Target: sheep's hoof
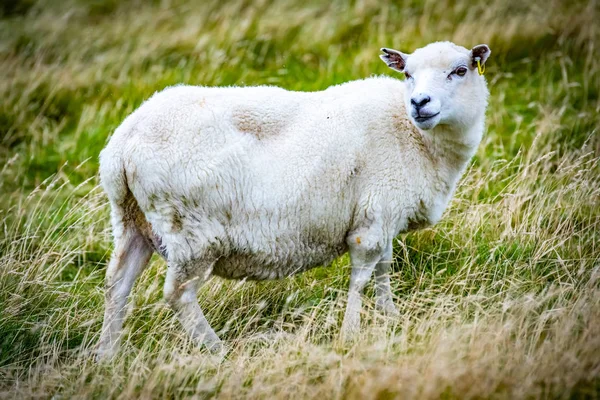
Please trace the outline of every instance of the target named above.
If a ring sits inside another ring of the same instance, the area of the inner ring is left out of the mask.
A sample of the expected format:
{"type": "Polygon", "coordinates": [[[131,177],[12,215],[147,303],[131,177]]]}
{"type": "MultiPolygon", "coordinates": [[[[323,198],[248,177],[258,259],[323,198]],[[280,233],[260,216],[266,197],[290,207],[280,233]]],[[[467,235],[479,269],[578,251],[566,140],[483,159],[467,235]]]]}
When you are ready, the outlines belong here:
{"type": "Polygon", "coordinates": [[[96,363],[108,362],[114,358],[117,352],[115,348],[109,347],[99,345],[93,350],[91,352],[96,363]]]}
{"type": "Polygon", "coordinates": [[[386,299],[385,301],[379,302],[379,300],[376,304],[376,307],[380,312],[389,317],[397,317],[401,316],[399,311],[391,299],[386,299]]]}
{"type": "Polygon", "coordinates": [[[223,342],[219,340],[213,342],[205,343],[206,348],[213,354],[218,354],[226,350],[226,346],[224,346],[223,342]]]}
{"type": "Polygon", "coordinates": [[[213,362],[218,363],[217,364],[223,361],[231,349],[228,345],[227,347],[223,342],[219,340],[218,342],[205,343],[204,345],[209,352],[211,358],[213,362]]]}

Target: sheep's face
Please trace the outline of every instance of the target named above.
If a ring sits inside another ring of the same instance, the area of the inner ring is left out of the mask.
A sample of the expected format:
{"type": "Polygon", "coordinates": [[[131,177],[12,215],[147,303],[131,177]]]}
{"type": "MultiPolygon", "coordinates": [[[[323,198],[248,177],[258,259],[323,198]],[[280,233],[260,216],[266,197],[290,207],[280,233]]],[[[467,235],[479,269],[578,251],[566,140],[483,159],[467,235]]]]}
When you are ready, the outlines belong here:
{"type": "Polygon", "coordinates": [[[479,45],[470,50],[449,42],[437,42],[417,50],[412,54],[408,55],[395,50],[383,48],[384,54],[380,56],[389,67],[405,74],[405,91],[404,96],[407,113],[418,128],[425,130],[432,129],[439,125],[469,126],[473,121],[486,108],[488,92],[484,77],[478,73],[478,61],[482,68],[491,52],[487,45],[479,45]]]}

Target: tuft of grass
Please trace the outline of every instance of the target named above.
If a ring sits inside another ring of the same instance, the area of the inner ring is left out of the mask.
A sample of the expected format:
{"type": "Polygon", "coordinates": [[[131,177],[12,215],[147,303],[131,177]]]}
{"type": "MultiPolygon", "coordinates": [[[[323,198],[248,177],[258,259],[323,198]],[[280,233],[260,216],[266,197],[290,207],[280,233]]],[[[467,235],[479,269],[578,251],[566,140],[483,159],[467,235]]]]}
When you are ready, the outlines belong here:
{"type": "Polygon", "coordinates": [[[193,3],[185,1],[10,1],[0,7],[0,267],[0,398],[54,397],[173,397],[276,398],[599,398],[600,393],[600,63],[598,59],[600,6],[594,2],[492,0],[478,3],[450,0],[296,2],[268,0],[193,3]],[[193,347],[161,298],[165,264],[155,257],[133,290],[121,353],[109,363],[95,364],[90,356],[103,320],[103,275],[111,250],[107,203],[97,184],[97,155],[119,123],[152,93],[172,84],[225,85],[273,84],[293,90],[320,90],[330,85],[375,74],[390,73],[377,57],[379,47],[390,46],[407,52],[435,40],[450,40],[467,47],[488,42],[493,52],[486,72],[491,92],[487,133],[442,222],[432,228],[397,238],[394,248],[393,288],[401,316],[394,319],[381,315],[373,308],[373,289],[367,289],[362,334],[352,346],[338,341],[349,271],[348,257],[292,278],[269,282],[238,282],[213,279],[200,290],[199,300],[210,322],[231,349],[223,360],[193,347]]]}

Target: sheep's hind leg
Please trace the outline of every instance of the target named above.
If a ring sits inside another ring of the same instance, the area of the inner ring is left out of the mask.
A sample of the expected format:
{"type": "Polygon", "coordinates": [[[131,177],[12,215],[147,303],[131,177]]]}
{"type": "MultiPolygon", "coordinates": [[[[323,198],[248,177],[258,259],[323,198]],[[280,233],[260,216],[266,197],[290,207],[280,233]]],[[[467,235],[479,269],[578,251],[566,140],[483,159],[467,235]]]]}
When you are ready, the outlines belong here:
{"type": "Polygon", "coordinates": [[[122,328],[126,312],[126,303],[134,282],[148,263],[153,251],[137,230],[129,228],[118,238],[106,272],[105,285],[105,311],[103,325],[99,342],[96,352],[96,358],[100,360],[112,357],[118,350],[122,328]]]}
{"type": "Polygon", "coordinates": [[[375,268],[376,292],[376,307],[385,314],[391,316],[398,316],[399,312],[394,304],[391,290],[389,273],[392,261],[392,245],[390,243],[383,256],[377,264],[375,268]]]}
{"type": "Polygon", "coordinates": [[[206,319],[198,303],[197,296],[197,290],[208,278],[212,270],[213,263],[205,263],[198,261],[193,262],[181,263],[170,262],[167,273],[164,289],[164,295],[166,300],[174,311],[186,331],[195,342],[199,345],[205,345],[211,352],[218,353],[223,349],[222,343],[206,319]]]}

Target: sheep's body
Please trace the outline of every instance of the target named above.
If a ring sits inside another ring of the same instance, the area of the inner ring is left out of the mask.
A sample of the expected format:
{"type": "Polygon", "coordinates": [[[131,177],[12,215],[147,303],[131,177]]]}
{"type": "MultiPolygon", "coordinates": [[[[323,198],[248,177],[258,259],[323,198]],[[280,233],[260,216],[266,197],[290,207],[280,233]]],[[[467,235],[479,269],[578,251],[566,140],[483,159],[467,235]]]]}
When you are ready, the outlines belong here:
{"type": "Polygon", "coordinates": [[[234,88],[173,87],[155,95],[127,119],[117,131],[102,156],[101,178],[114,204],[124,201],[130,190],[168,256],[183,261],[197,258],[209,246],[218,259],[212,273],[229,278],[267,279],[286,276],[329,262],[348,250],[346,238],[350,232],[365,225],[366,221],[382,219],[382,235],[392,237],[411,226],[435,223],[440,216],[464,164],[454,166],[451,177],[447,167],[435,159],[399,104],[403,96],[403,82],[390,78],[371,78],[334,87],[322,92],[291,92],[273,87],[234,88]],[[127,185],[121,180],[125,172],[127,185]]]}
{"type": "Polygon", "coordinates": [[[214,348],[219,342],[196,303],[196,288],[212,274],[228,278],[270,279],[284,277],[327,263],[350,249],[353,266],[349,302],[344,322],[347,331],[357,330],[361,291],[372,272],[376,272],[378,305],[394,313],[387,273],[391,259],[391,240],[399,233],[438,222],[465,167],[481,138],[487,90],[482,79],[484,90],[476,97],[484,100],[461,128],[438,125],[430,134],[414,126],[406,110],[405,82],[381,76],[337,85],[321,92],[293,92],[274,87],[220,88],[177,86],[156,94],[124,121],[101,154],[100,178],[110,200],[116,247],[107,272],[107,307],[99,353],[112,355],[118,344],[126,296],[154,249],[169,261],[164,293],[192,337],[214,348]]]}

